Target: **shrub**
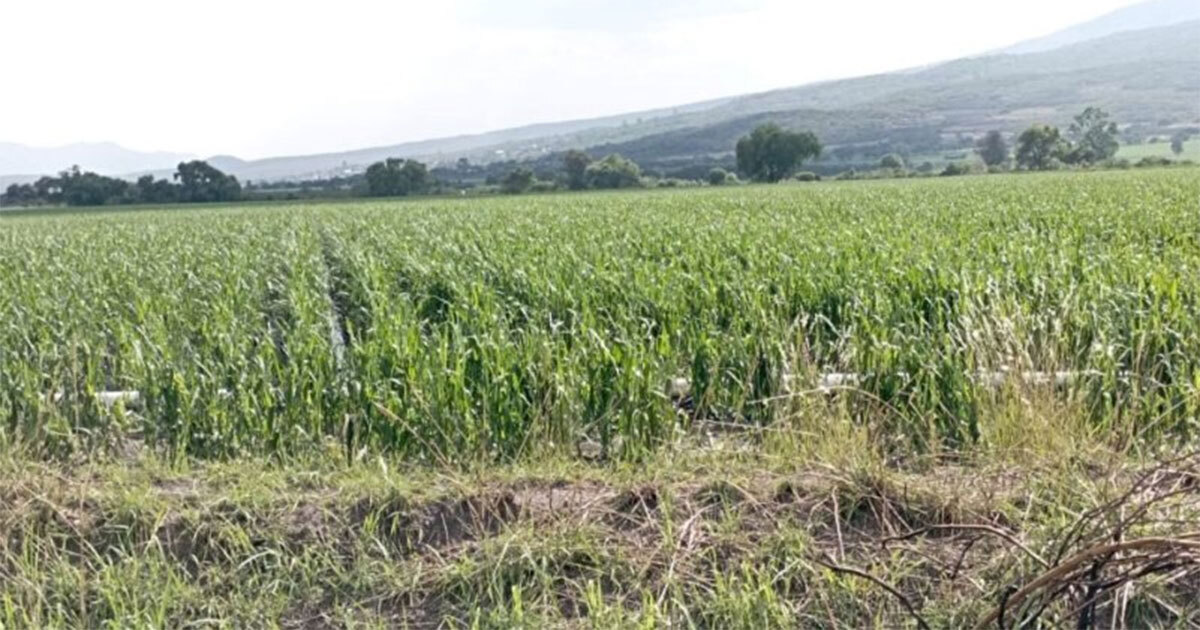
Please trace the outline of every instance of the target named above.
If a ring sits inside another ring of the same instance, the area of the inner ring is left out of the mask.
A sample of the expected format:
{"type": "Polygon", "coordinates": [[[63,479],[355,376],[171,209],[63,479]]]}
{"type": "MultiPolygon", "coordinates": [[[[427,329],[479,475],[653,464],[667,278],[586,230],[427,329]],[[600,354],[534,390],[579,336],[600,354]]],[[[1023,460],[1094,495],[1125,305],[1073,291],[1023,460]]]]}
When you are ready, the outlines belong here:
{"type": "Polygon", "coordinates": [[[528,168],[517,168],[505,176],[501,183],[502,191],[508,194],[517,194],[528,191],[532,187],[535,177],[534,173],[528,168]]]}
{"type": "Polygon", "coordinates": [[[820,181],[821,177],[813,172],[804,171],[796,173],[793,177],[793,179],[800,182],[807,182],[820,181]]]}
{"type": "Polygon", "coordinates": [[[879,163],[880,168],[896,170],[904,169],[906,165],[904,159],[898,154],[893,153],[884,156],[879,163]]]}
{"type": "Polygon", "coordinates": [[[963,162],[952,162],[947,165],[940,174],[942,176],[957,176],[966,175],[971,172],[970,166],[963,162]]]}
{"type": "Polygon", "coordinates": [[[1170,159],[1157,156],[1147,156],[1139,160],[1135,165],[1137,168],[1158,167],[1168,166],[1174,163],[1170,159]]]}
{"type": "Polygon", "coordinates": [[[642,183],[641,170],[636,163],[618,154],[613,154],[588,165],[585,172],[590,187],[598,189],[613,189],[639,187],[642,183]]]}
{"type": "Polygon", "coordinates": [[[695,180],[671,177],[656,180],[648,178],[643,184],[645,186],[652,186],[660,188],[688,188],[700,185],[699,181],[695,180]]]}

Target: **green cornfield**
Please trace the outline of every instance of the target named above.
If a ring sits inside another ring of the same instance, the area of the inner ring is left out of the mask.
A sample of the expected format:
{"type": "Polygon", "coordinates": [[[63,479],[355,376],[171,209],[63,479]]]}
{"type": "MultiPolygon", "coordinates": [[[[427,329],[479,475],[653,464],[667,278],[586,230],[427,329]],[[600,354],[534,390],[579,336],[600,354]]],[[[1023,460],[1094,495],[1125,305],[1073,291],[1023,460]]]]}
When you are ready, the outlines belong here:
{"type": "Polygon", "coordinates": [[[867,419],[920,448],[936,443],[954,447],[979,441],[988,406],[1040,387],[1075,403],[1098,428],[1135,426],[1137,438],[1196,435],[1200,425],[1200,171],[1184,169],[1153,172],[1065,174],[502,198],[299,204],[0,216],[0,447],[54,455],[140,442],[184,457],[285,454],[338,445],[350,454],[377,451],[417,460],[512,460],[547,451],[572,453],[586,442],[615,457],[639,457],[687,433],[702,421],[760,427],[786,422],[801,397],[867,419]],[[820,387],[830,375],[843,375],[851,387],[820,387]],[[1047,386],[1029,375],[1070,375],[1047,386]],[[137,398],[103,398],[103,392],[137,392],[137,398]]]}

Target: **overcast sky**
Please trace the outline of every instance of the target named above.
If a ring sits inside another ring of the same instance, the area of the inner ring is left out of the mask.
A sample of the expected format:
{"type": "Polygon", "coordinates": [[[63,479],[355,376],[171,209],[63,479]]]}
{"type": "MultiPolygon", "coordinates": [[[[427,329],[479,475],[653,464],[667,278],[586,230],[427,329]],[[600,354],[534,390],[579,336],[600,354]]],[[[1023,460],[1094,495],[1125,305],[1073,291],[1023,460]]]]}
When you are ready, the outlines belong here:
{"type": "Polygon", "coordinates": [[[209,155],[225,152],[247,158],[352,149],[550,121],[605,115],[913,66],[982,52],[1063,28],[1136,2],[1129,0],[909,0],[800,1],[796,0],[209,0],[194,2],[165,0],[0,0],[0,140],[46,147],[80,141],[114,141],[131,148],[209,155]]]}

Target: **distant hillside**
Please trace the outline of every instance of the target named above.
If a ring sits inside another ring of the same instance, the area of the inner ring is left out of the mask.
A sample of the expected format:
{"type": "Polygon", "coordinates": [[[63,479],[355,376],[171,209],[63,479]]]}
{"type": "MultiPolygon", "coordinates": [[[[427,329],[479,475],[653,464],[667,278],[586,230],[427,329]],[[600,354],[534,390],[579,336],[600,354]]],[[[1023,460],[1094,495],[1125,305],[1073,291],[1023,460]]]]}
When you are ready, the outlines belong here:
{"type": "MultiPolygon", "coordinates": [[[[209,162],[245,180],[303,179],[313,177],[327,177],[361,170],[365,165],[391,157],[411,157],[434,162],[451,162],[466,155],[479,162],[506,158],[510,149],[516,157],[543,153],[553,149],[543,143],[544,139],[582,137],[595,133],[600,138],[620,136],[620,129],[648,120],[671,117],[720,105],[727,100],[715,100],[707,102],[594,119],[539,124],[479,134],[437,139],[335,153],[270,158],[246,161],[230,156],[217,156],[209,162]]],[[[563,142],[555,142],[552,147],[566,146],[563,142]]]]}
{"type": "MultiPolygon", "coordinates": [[[[708,164],[728,164],[736,139],[764,121],[775,121],[788,127],[814,130],[827,147],[826,161],[848,166],[891,150],[908,155],[969,148],[974,136],[991,129],[1014,132],[1036,121],[1063,125],[1086,106],[1097,105],[1111,112],[1132,142],[1200,122],[1200,18],[1199,0],[1151,0],[1046,37],[1013,46],[1001,53],[964,59],[906,71],[820,83],[602,118],[541,124],[500,131],[325,154],[245,161],[228,155],[209,158],[214,165],[245,180],[298,180],[360,172],[371,163],[389,157],[415,158],[434,164],[447,164],[464,157],[478,164],[512,159],[551,162],[565,149],[583,148],[596,155],[620,151],[650,169],[677,172],[686,167],[698,172],[708,164]]],[[[76,145],[55,151],[0,144],[0,173],[52,173],[73,164],[108,173],[169,175],[182,155],[133,153],[112,145],[76,145]]]]}
{"type": "Polygon", "coordinates": [[[1171,26],[1118,33],[1045,52],[1026,54],[1000,54],[959,60],[917,70],[833,81],[609,118],[540,125],[485,134],[323,155],[275,158],[248,162],[222,157],[219,163],[243,179],[290,179],[359,171],[369,163],[392,156],[447,163],[464,156],[479,163],[505,159],[534,159],[571,148],[583,147],[594,153],[621,152],[652,168],[671,168],[682,164],[725,159],[738,137],[765,120],[815,131],[830,148],[876,145],[876,152],[894,149],[919,152],[952,148],[989,129],[1016,131],[1034,122],[1065,123],[1088,104],[1102,106],[1123,124],[1148,135],[1170,126],[1200,122],[1200,20],[1171,26]]]}
{"type": "Polygon", "coordinates": [[[7,189],[8,186],[12,184],[24,184],[33,182],[40,178],[40,175],[18,174],[13,174],[11,175],[0,175],[0,190],[7,189]]]}
{"type": "Polygon", "coordinates": [[[173,168],[178,162],[190,157],[186,155],[162,152],[143,152],[127,149],[112,143],[82,143],[50,148],[31,147],[20,144],[0,142],[0,175],[10,175],[34,173],[48,174],[55,173],[75,165],[106,175],[115,175],[134,171],[173,168]]]}
{"type": "MultiPolygon", "coordinates": [[[[1200,20],[1200,0],[1152,0],[1114,11],[1101,17],[1043,37],[1025,41],[996,52],[1014,54],[1022,54],[1046,51],[1121,32],[1166,26],[1193,20],[1200,20]]],[[[1194,53],[1200,55],[1200,48],[1195,48],[1194,53]]]]}
{"type": "Polygon", "coordinates": [[[1145,136],[1171,126],[1200,122],[1200,55],[1196,55],[1196,42],[1200,41],[1200,20],[1184,24],[1119,34],[1051,51],[1024,55],[998,55],[951,62],[913,73],[880,75],[747,96],[705,111],[657,122],[674,128],[630,140],[604,143],[591,147],[592,153],[620,152],[646,165],[672,165],[702,155],[729,154],[736,140],[761,122],[774,121],[788,127],[811,129],[828,145],[884,145],[872,154],[898,149],[921,153],[954,146],[960,136],[970,138],[992,129],[1015,132],[1037,121],[1065,125],[1072,116],[1090,104],[1100,106],[1133,131],[1143,128],[1145,136]]]}

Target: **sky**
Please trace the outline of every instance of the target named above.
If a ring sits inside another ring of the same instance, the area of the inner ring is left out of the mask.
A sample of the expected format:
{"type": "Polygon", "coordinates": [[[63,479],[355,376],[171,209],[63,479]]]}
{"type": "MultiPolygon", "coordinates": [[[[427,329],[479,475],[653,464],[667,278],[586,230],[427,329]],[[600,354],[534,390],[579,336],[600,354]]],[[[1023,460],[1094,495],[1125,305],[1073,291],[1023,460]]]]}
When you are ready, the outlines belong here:
{"type": "Polygon", "coordinates": [[[526,124],[608,115],[915,66],[988,51],[1079,23],[1135,2],[1131,0],[1007,0],[1003,3],[954,0],[819,0],[321,0],[106,0],[0,0],[0,140],[38,146],[110,141],[138,150],[252,158],[336,151],[493,130],[526,124]]]}

